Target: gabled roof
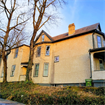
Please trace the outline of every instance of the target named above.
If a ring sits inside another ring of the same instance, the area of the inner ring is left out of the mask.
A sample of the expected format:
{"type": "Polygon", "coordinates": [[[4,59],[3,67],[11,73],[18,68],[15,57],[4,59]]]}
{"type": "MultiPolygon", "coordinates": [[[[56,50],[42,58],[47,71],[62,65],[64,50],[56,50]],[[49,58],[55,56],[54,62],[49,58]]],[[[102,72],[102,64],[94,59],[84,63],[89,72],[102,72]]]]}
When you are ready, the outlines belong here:
{"type": "Polygon", "coordinates": [[[75,33],[71,35],[68,35],[68,32],[63,34],[62,34],[52,37],[44,31],[42,29],[42,31],[38,36],[35,41],[36,42],[42,33],[43,32],[47,35],[52,42],[56,42],[62,40],[75,37],[83,35],[89,33],[95,32],[100,34],[104,36],[105,39],[105,34],[101,32],[101,28],[99,23],[97,23],[89,26],[88,26],[75,30],[75,33]],[[100,31],[97,30],[98,27],[100,31]]]}
{"type": "Polygon", "coordinates": [[[51,41],[52,43],[53,40],[51,36],[43,30],[41,32],[36,38],[35,43],[42,34],[43,32],[51,41]]]}

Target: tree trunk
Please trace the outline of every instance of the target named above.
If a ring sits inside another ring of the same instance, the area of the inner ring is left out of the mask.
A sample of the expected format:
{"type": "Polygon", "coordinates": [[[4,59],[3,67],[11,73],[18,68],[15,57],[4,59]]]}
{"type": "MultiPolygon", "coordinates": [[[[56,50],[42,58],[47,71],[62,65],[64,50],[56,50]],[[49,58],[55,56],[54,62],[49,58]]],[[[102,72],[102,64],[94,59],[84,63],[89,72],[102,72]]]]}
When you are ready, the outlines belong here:
{"type": "Polygon", "coordinates": [[[3,69],[4,67],[3,71],[4,70],[3,83],[7,82],[7,62],[5,54],[5,52],[4,50],[2,54],[3,64],[3,69]]]}
{"type": "Polygon", "coordinates": [[[30,52],[28,65],[26,75],[26,81],[28,81],[32,80],[32,68],[34,55],[34,40],[36,35],[36,31],[34,30],[33,36],[30,42],[30,52]]]}

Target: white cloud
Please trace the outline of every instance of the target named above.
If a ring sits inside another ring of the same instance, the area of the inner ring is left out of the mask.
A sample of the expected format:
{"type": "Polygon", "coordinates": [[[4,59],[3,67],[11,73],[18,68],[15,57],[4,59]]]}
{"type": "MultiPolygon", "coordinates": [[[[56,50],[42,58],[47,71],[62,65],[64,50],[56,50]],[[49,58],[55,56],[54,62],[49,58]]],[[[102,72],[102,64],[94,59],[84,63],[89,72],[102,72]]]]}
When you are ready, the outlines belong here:
{"type": "Polygon", "coordinates": [[[71,15],[71,20],[74,21],[75,15],[77,12],[79,8],[78,7],[78,0],[74,0],[74,1],[73,5],[70,5],[71,15]]]}

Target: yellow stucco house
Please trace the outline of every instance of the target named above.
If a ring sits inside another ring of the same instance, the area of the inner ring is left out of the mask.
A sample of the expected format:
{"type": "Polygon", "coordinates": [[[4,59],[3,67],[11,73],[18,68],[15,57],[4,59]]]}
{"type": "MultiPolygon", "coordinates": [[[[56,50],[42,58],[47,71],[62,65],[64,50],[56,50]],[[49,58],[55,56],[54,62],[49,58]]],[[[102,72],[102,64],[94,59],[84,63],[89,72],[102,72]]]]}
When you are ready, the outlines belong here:
{"type": "MultiPolygon", "coordinates": [[[[105,86],[105,35],[102,31],[101,33],[101,28],[99,23],[97,23],[92,25],[75,30],[75,25],[71,23],[68,27],[68,32],[54,37],[52,37],[44,31],[41,32],[37,37],[35,41],[35,46],[33,62],[32,73],[32,81],[41,85],[57,86],[60,85],[80,85],[85,86],[85,79],[89,79],[91,78],[93,82],[93,86],[105,86]]],[[[27,68],[29,53],[29,47],[25,45],[24,45],[17,47],[21,50],[20,51],[18,55],[20,57],[15,59],[19,59],[15,61],[12,52],[8,57],[8,81],[20,81],[25,80],[26,68],[27,68]],[[13,65],[16,65],[16,69],[14,73],[14,75],[12,78],[10,75],[12,71],[13,65]]],[[[2,69],[3,67],[1,65],[0,70],[1,76],[2,74],[2,69]]],[[[13,50],[11,51],[15,53],[17,48],[11,49],[13,50]]],[[[1,78],[0,78],[1,81],[3,79],[1,78]]]]}
{"type": "MultiPolygon", "coordinates": [[[[21,45],[21,46],[16,47],[12,49],[10,54],[8,55],[7,60],[7,80],[8,82],[23,81],[25,80],[26,72],[27,64],[29,57],[29,46],[25,45],[21,45]]],[[[3,62],[0,58],[0,82],[4,81],[3,80],[3,62]]]]}

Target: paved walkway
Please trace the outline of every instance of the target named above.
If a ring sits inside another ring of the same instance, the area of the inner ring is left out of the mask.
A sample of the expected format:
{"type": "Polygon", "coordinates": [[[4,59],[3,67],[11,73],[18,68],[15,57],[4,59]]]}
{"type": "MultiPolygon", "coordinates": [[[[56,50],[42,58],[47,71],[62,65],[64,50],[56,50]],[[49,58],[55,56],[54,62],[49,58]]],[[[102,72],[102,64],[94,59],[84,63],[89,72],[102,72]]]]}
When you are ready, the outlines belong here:
{"type": "Polygon", "coordinates": [[[26,105],[24,104],[13,101],[2,99],[0,97],[0,105],[26,105]]]}

